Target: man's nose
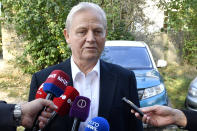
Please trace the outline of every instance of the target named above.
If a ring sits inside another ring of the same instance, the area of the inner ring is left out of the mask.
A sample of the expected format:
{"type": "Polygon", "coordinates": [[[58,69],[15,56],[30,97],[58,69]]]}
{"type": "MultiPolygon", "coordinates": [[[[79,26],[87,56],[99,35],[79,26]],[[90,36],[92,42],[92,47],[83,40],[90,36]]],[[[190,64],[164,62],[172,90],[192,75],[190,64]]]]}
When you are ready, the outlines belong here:
{"type": "Polygon", "coordinates": [[[95,41],[95,36],[93,31],[88,31],[86,40],[90,42],[95,41]]]}

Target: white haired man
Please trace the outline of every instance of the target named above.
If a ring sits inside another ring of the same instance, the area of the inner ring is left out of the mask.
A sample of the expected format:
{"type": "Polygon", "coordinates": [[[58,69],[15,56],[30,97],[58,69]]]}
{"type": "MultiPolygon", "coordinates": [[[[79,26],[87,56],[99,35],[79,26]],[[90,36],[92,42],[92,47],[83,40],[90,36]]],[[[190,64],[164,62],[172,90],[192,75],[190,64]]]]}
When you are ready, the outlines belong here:
{"type": "MultiPolygon", "coordinates": [[[[66,40],[68,44],[71,49],[72,54],[71,58],[67,59],[66,61],[56,65],[49,67],[38,72],[33,75],[31,85],[29,99],[30,100],[34,99],[35,94],[38,87],[44,82],[47,77],[53,70],[58,69],[62,70],[70,76],[71,80],[69,84],[75,87],[79,91],[80,95],[90,98],[91,102],[89,116],[85,122],[81,122],[79,127],[79,131],[83,131],[86,126],[88,121],[95,117],[100,116],[105,118],[109,121],[111,131],[139,131],[143,130],[142,124],[134,115],[130,113],[130,110],[128,106],[123,104],[122,100],[121,100],[124,96],[132,100],[135,104],[139,106],[139,103],[136,85],[136,79],[134,73],[123,68],[117,65],[111,64],[99,59],[104,47],[106,38],[107,30],[107,22],[105,13],[97,4],[86,2],[82,2],[77,5],[73,7],[67,17],[66,24],[66,28],[64,31],[64,35],[66,40]]],[[[61,131],[70,131],[73,123],[73,119],[67,116],[63,117],[58,117],[47,129],[47,131],[52,131],[56,130],[61,131]]]]}

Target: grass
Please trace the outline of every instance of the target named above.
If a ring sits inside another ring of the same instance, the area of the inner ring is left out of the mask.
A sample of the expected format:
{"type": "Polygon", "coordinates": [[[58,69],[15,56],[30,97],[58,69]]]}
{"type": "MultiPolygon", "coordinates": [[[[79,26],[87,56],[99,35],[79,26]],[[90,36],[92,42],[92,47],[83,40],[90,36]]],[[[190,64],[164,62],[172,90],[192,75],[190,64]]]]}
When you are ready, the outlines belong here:
{"type": "MultiPolygon", "coordinates": [[[[0,73],[0,100],[4,100],[8,103],[20,103],[26,101],[27,101],[28,96],[29,88],[31,77],[32,76],[28,74],[24,74],[19,68],[13,66],[13,63],[4,63],[6,64],[1,64],[0,73]]],[[[24,129],[23,127],[19,127],[18,126],[17,131],[23,131],[24,129]]]]}
{"type": "Polygon", "coordinates": [[[186,96],[187,96],[188,88],[190,83],[197,75],[197,71],[195,68],[195,67],[184,65],[186,66],[168,65],[167,68],[160,69],[160,71],[164,79],[165,84],[167,89],[168,95],[171,101],[173,107],[176,108],[184,108],[184,104],[186,96]]]}
{"type": "Polygon", "coordinates": [[[16,101],[10,100],[13,99],[17,99],[16,103],[17,102],[27,101],[27,99],[29,88],[31,76],[26,74],[24,74],[20,71],[12,70],[8,70],[10,71],[1,72],[0,75],[0,91],[3,92],[7,93],[7,97],[4,99],[5,98],[0,98],[6,100],[8,102],[14,103],[16,101]]]}

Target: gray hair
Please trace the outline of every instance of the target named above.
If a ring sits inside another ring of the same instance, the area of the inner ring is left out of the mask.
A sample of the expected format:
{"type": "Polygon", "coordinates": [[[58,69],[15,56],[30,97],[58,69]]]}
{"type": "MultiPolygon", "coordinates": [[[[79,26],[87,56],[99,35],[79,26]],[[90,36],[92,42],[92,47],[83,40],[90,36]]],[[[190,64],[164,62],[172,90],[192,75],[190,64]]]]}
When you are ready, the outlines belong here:
{"type": "Polygon", "coordinates": [[[66,20],[66,28],[69,32],[69,29],[71,25],[74,14],[82,10],[91,9],[92,9],[99,13],[101,16],[103,20],[104,29],[108,28],[107,27],[107,22],[106,15],[103,9],[98,5],[93,3],[87,2],[80,2],[80,3],[76,5],[73,7],[72,8],[69,13],[66,20]]]}

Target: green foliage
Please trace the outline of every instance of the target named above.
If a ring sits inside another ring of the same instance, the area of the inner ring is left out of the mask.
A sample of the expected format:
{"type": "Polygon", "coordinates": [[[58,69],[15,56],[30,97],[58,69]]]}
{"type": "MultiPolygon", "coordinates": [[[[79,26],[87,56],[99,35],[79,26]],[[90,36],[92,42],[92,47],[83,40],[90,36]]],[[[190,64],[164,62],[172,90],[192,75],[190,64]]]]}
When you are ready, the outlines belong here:
{"type": "Polygon", "coordinates": [[[195,0],[172,0],[169,2],[165,3],[164,0],[161,0],[163,6],[167,13],[168,22],[167,20],[166,22],[168,26],[168,30],[172,30],[178,33],[179,32],[183,32],[184,34],[183,39],[182,37],[183,44],[182,42],[183,52],[183,57],[185,61],[191,64],[196,65],[197,65],[197,34],[197,23],[196,25],[197,17],[197,1],[195,0]]]}
{"type": "MultiPolygon", "coordinates": [[[[3,7],[3,11],[4,23],[5,24],[9,25],[10,23],[14,25],[17,32],[19,36],[23,37],[24,40],[28,41],[28,44],[26,45],[24,55],[26,56],[30,56],[31,61],[24,60],[27,64],[25,70],[28,72],[32,73],[36,71],[44,68],[51,65],[58,63],[62,61],[70,56],[70,51],[66,45],[63,34],[63,30],[65,26],[66,17],[71,7],[77,3],[77,1],[71,0],[73,1],[57,0],[59,1],[49,0],[2,0],[3,7]]],[[[25,56],[21,59],[26,58],[25,56]]]]}
{"type": "Polygon", "coordinates": [[[128,31],[124,29],[126,28],[124,24],[124,23],[121,22],[121,23],[117,25],[115,29],[113,30],[108,31],[107,39],[110,40],[134,40],[134,36],[128,31]]]}
{"type": "Polygon", "coordinates": [[[197,71],[194,66],[185,65],[181,66],[171,65],[169,65],[165,68],[160,68],[159,70],[161,73],[164,79],[164,82],[167,89],[168,95],[170,99],[171,103],[172,104],[174,108],[178,108],[179,109],[184,108],[184,106],[185,100],[187,95],[190,82],[196,77],[197,71]]]}
{"type": "MultiPolygon", "coordinates": [[[[63,0],[8,0],[2,0],[3,7],[3,11],[4,23],[5,24],[9,25],[10,23],[14,25],[18,35],[28,42],[25,48],[24,56],[17,59],[17,63],[24,68],[25,72],[34,73],[34,72],[44,68],[58,63],[69,57],[72,54],[66,44],[63,34],[63,30],[65,26],[65,22],[67,15],[72,7],[78,3],[78,0],[71,0],[67,1],[63,0]],[[30,58],[30,60],[26,58],[30,58]]],[[[126,26],[125,20],[121,18],[122,14],[120,14],[121,10],[121,6],[117,0],[111,6],[111,2],[98,0],[92,1],[102,6],[106,12],[108,20],[108,35],[107,40],[120,40],[118,39],[126,40],[133,40],[134,38],[128,30],[130,30],[126,26]]]]}

